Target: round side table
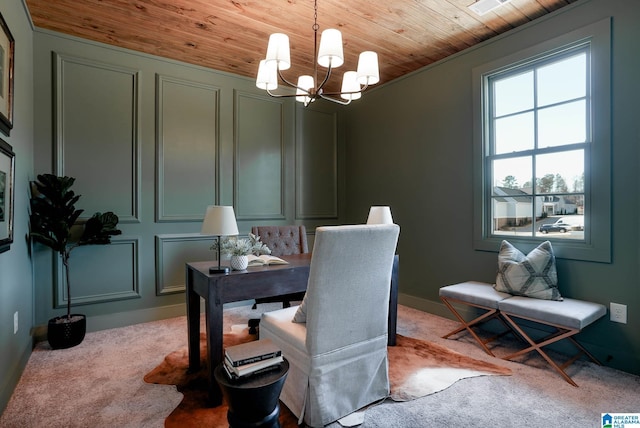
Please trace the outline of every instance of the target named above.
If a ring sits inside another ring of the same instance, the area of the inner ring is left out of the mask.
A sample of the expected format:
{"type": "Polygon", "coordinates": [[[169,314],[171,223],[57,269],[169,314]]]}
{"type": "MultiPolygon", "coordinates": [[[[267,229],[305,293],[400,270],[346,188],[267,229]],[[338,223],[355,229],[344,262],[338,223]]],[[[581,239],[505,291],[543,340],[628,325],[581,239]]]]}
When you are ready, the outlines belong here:
{"type": "Polygon", "coordinates": [[[279,368],[243,379],[229,379],[221,363],[214,369],[214,376],[220,387],[228,405],[227,419],[231,428],[280,428],[279,417],[280,412],[279,397],[289,369],[289,362],[285,358],[279,368]]]}

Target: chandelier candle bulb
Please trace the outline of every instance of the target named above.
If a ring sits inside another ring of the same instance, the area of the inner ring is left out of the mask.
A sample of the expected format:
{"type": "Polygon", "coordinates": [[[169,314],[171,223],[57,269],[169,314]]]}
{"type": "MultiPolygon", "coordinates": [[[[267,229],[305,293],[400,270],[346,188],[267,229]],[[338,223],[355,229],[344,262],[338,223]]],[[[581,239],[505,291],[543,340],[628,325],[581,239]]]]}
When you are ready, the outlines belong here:
{"type": "Polygon", "coordinates": [[[296,94],[299,96],[296,96],[296,101],[302,102],[306,105],[314,100],[309,96],[309,92],[314,86],[314,80],[312,76],[308,75],[299,76],[298,80],[296,94]]]}
{"type": "Polygon", "coordinates": [[[333,29],[327,29],[322,32],[317,62],[320,65],[327,68],[336,68],[341,66],[344,62],[342,39],[342,35],[339,30],[333,29]]]}
{"type": "Polygon", "coordinates": [[[354,71],[348,71],[344,73],[343,77],[341,93],[341,97],[346,100],[353,100],[361,98],[360,88],[361,89],[357,79],[357,73],[354,71]]]}
{"type": "Polygon", "coordinates": [[[265,60],[261,60],[259,64],[258,75],[257,74],[256,85],[257,87],[264,90],[273,90],[278,88],[277,78],[276,61],[268,62],[265,60]]]}
{"type": "Polygon", "coordinates": [[[291,64],[290,57],[289,38],[286,34],[280,33],[275,33],[270,36],[267,50],[266,61],[268,62],[275,61],[277,65],[277,70],[285,70],[289,69],[291,64]]]}
{"type": "Polygon", "coordinates": [[[358,78],[358,82],[363,85],[372,85],[378,83],[379,79],[378,56],[376,52],[370,51],[365,51],[360,54],[359,59],[357,72],[358,78]]]}

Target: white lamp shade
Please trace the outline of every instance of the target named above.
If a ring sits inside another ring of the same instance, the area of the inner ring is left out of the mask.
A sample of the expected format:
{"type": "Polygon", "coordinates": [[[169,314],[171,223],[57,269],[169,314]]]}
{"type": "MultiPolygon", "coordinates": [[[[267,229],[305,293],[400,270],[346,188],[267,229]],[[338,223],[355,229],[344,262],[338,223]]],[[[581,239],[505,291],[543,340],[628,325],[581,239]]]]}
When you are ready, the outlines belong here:
{"type": "Polygon", "coordinates": [[[301,75],[298,79],[297,86],[296,95],[296,101],[302,102],[306,104],[311,100],[309,94],[310,90],[314,87],[314,80],[312,76],[308,75],[301,75]]]}
{"type": "Polygon", "coordinates": [[[360,85],[357,80],[357,73],[354,71],[348,71],[344,73],[343,77],[341,93],[341,97],[346,100],[353,100],[361,98],[360,85]],[[349,93],[353,91],[355,93],[349,93]]]}
{"type": "Polygon", "coordinates": [[[208,206],[206,210],[205,217],[202,225],[201,234],[206,235],[228,236],[233,235],[239,235],[234,210],[232,206],[208,206]]]}
{"type": "Polygon", "coordinates": [[[287,35],[282,33],[274,33],[270,35],[267,51],[266,60],[268,62],[274,62],[277,64],[277,68],[281,70],[285,70],[289,69],[291,64],[290,57],[289,39],[287,35]]]}
{"type": "Polygon", "coordinates": [[[273,90],[277,89],[278,85],[277,80],[277,72],[276,65],[275,61],[268,62],[265,60],[260,60],[259,67],[256,82],[256,86],[261,89],[266,90],[273,90]]]}
{"type": "Polygon", "coordinates": [[[376,52],[370,51],[360,53],[357,71],[358,78],[358,82],[363,85],[372,85],[379,82],[379,76],[378,57],[376,52]]]}
{"type": "Polygon", "coordinates": [[[342,38],[340,31],[335,29],[327,29],[322,32],[317,61],[320,66],[327,67],[331,66],[333,68],[341,66],[344,61],[342,38]]]}
{"type": "Polygon", "coordinates": [[[393,220],[389,206],[371,206],[370,209],[367,221],[367,224],[392,224],[393,220]]]}

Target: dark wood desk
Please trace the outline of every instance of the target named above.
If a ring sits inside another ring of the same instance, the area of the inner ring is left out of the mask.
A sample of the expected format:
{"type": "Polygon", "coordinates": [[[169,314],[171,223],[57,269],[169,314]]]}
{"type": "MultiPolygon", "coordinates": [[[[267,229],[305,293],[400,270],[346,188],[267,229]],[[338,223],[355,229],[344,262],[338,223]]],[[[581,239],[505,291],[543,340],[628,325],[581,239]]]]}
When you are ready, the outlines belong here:
{"type": "MultiPolygon", "coordinates": [[[[283,256],[290,264],[259,267],[252,267],[243,271],[232,271],[228,274],[209,274],[209,268],[213,265],[212,261],[187,263],[186,268],[186,293],[188,333],[189,369],[192,373],[200,368],[199,342],[200,338],[200,297],[205,299],[205,323],[207,343],[209,396],[212,405],[216,406],[222,403],[221,391],[213,375],[214,369],[223,359],[223,305],[226,303],[306,291],[311,257],[309,253],[305,254],[283,256]]],[[[395,345],[397,312],[398,272],[399,260],[397,254],[394,260],[389,307],[388,345],[395,345]]]]}

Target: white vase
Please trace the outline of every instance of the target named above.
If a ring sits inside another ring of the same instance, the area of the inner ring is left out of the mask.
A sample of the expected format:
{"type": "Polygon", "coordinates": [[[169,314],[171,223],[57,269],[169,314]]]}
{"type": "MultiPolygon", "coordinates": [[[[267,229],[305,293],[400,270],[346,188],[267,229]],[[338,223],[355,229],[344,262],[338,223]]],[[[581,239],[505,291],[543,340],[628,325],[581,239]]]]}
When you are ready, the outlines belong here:
{"type": "Polygon", "coordinates": [[[245,254],[241,256],[231,256],[230,259],[230,265],[233,270],[244,270],[247,268],[248,264],[248,258],[245,254]]]}

